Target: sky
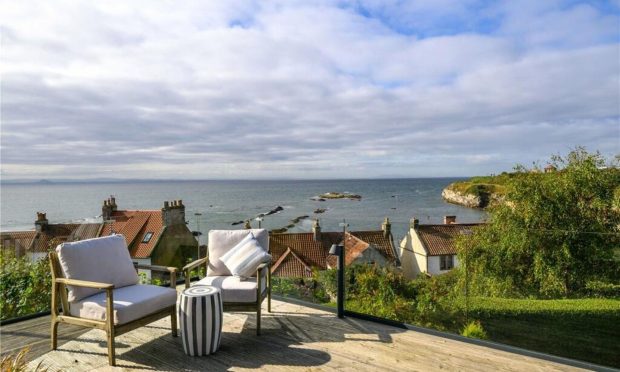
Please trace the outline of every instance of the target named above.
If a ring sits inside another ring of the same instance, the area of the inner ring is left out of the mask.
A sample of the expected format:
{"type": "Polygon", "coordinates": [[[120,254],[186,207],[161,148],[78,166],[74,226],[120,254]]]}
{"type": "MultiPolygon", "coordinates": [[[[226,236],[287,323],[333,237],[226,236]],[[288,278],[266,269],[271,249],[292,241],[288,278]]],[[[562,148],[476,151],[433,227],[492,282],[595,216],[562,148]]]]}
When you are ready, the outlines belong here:
{"type": "Polygon", "coordinates": [[[579,145],[610,158],[620,153],[620,1],[487,1],[465,0],[359,1],[45,1],[3,1],[0,16],[1,125],[0,174],[1,179],[298,179],[474,176],[510,171],[516,164],[545,164],[552,154],[564,154],[579,145]]]}

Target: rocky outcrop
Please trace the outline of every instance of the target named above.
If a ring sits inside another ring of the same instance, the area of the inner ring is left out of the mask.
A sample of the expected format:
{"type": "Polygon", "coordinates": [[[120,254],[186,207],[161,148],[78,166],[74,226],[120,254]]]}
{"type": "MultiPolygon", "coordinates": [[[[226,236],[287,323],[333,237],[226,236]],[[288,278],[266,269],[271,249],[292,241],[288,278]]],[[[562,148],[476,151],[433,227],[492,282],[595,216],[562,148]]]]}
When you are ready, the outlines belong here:
{"type": "Polygon", "coordinates": [[[484,192],[480,192],[479,195],[469,194],[457,191],[452,189],[448,185],[442,192],[442,198],[447,202],[473,208],[486,208],[492,205],[505,202],[505,196],[494,193],[484,192]]]}
{"type": "Polygon", "coordinates": [[[447,202],[464,206],[472,208],[481,208],[485,207],[483,200],[480,196],[473,195],[469,194],[463,194],[459,192],[452,190],[446,187],[442,192],[442,198],[447,202]]]}
{"type": "Polygon", "coordinates": [[[314,200],[327,199],[344,199],[357,200],[357,201],[361,200],[362,196],[357,194],[334,192],[328,192],[317,196],[319,197],[314,200]]]}

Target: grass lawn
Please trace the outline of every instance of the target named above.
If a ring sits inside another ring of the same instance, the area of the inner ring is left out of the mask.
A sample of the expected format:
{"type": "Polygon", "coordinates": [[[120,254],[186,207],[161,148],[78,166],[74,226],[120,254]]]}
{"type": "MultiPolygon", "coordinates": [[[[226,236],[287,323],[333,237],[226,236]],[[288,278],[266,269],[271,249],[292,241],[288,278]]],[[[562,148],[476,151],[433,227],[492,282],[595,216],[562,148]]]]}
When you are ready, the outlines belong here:
{"type": "Polygon", "coordinates": [[[578,299],[560,300],[494,299],[485,298],[472,301],[470,317],[480,320],[490,339],[494,341],[528,349],[609,366],[620,367],[620,300],[612,299],[578,299]]]}

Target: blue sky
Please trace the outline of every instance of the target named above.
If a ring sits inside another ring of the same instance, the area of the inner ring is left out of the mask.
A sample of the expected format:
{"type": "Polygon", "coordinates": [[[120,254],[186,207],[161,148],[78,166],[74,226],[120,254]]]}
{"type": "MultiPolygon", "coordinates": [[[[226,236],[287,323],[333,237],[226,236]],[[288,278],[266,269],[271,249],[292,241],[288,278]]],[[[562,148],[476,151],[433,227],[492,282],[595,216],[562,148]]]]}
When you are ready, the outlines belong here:
{"type": "Polygon", "coordinates": [[[3,179],[116,178],[198,179],[424,177],[478,175],[510,170],[515,164],[545,163],[551,154],[566,153],[579,144],[610,158],[620,152],[620,1],[516,1],[422,0],[418,1],[202,1],[174,2],[152,1],[121,2],[59,1],[54,3],[22,1],[5,3],[0,17],[2,30],[1,175],[3,179]]]}

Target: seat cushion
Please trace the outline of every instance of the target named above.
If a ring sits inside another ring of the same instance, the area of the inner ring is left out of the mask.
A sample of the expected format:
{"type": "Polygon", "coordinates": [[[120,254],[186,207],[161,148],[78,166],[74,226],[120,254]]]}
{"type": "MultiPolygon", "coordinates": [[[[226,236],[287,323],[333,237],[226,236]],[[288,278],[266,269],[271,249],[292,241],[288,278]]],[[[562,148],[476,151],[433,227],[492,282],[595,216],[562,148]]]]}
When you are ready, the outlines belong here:
{"type": "MultiPolygon", "coordinates": [[[[225,303],[245,303],[256,302],[257,298],[257,285],[256,278],[249,278],[243,281],[241,278],[233,276],[206,276],[194,285],[207,285],[216,287],[220,289],[222,294],[222,301],[225,303]]],[[[266,279],[263,279],[261,285],[263,293],[266,286],[266,279]]]]}
{"type": "MultiPolygon", "coordinates": [[[[117,288],[138,284],[139,279],[130,256],[124,237],[120,235],[111,235],[106,237],[63,243],[57,246],[56,250],[63,273],[66,278],[112,284],[117,288]]],[[[68,296],[69,302],[75,302],[102,291],[96,289],[72,286],[68,286],[69,291],[68,296]]]]}
{"type": "Polygon", "coordinates": [[[207,272],[207,276],[215,276],[224,275],[228,276],[233,275],[220,259],[225,254],[234,247],[251,233],[265,252],[269,252],[269,235],[266,229],[245,229],[243,230],[210,230],[208,236],[208,250],[209,262],[207,272]]]}
{"type": "MultiPolygon", "coordinates": [[[[113,290],[114,314],[114,324],[124,324],[156,312],[165,308],[176,304],[177,296],[176,290],[168,287],[163,287],[151,285],[135,285],[131,286],[127,286],[113,290]]],[[[98,320],[106,320],[106,293],[102,292],[85,298],[79,301],[70,304],[70,311],[71,315],[83,318],[98,320]]]]}

